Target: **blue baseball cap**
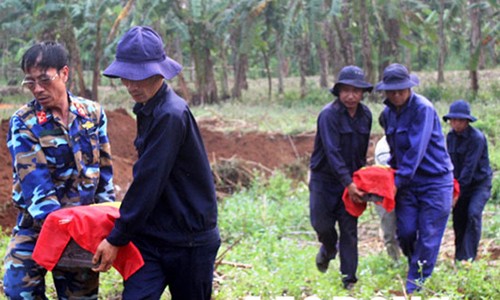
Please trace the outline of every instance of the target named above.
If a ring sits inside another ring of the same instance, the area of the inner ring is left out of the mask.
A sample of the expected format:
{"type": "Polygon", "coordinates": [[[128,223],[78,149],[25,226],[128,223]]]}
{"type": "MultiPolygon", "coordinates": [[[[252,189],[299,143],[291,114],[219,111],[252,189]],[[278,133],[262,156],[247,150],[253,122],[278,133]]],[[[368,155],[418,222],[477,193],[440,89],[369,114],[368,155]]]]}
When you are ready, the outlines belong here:
{"type": "Polygon", "coordinates": [[[388,66],[384,69],[383,76],[383,80],[376,85],[376,91],[385,90],[401,90],[405,89],[410,88],[419,84],[418,78],[414,75],[410,75],[406,67],[400,64],[395,63],[388,66]]]}
{"type": "Polygon", "coordinates": [[[163,48],[163,42],[161,38],[152,28],[145,26],[134,26],[124,34],[118,43],[114,61],[104,70],[103,75],[112,78],[121,78],[138,81],[157,75],[161,75],[168,80],[176,76],[182,69],[182,65],[167,56],[163,48]]]}
{"type": "Polygon", "coordinates": [[[373,88],[372,84],[365,81],[365,75],[362,69],[356,66],[350,65],[342,68],[338,75],[338,80],[335,84],[330,90],[331,93],[336,96],[339,96],[339,86],[343,84],[353,86],[357,88],[361,88],[368,92],[371,92],[373,88]]]}
{"type": "Polygon", "coordinates": [[[470,122],[474,122],[478,119],[477,118],[471,115],[469,103],[464,100],[460,99],[455,101],[451,104],[449,109],[449,113],[442,117],[445,122],[451,119],[466,119],[470,121],[470,122]]]}

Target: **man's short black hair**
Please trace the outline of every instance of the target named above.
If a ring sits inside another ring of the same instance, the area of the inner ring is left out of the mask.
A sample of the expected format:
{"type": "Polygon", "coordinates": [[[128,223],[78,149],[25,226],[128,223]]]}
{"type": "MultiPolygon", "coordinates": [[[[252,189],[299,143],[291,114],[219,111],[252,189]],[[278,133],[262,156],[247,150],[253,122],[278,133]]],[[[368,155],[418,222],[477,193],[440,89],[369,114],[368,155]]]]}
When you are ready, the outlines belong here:
{"type": "Polygon", "coordinates": [[[43,70],[47,70],[49,68],[54,68],[59,70],[68,64],[68,53],[66,49],[60,44],[53,41],[45,41],[36,44],[29,48],[24,54],[22,58],[21,65],[21,69],[26,73],[30,69],[34,67],[39,67],[43,70]]]}

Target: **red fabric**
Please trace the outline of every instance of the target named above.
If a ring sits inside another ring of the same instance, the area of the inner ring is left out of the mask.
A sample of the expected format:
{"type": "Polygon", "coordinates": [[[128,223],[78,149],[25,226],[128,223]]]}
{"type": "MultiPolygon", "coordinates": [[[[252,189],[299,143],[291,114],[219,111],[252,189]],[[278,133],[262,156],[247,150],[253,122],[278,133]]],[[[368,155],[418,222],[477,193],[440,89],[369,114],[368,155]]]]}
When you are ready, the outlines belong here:
{"type": "Polygon", "coordinates": [[[453,197],[454,199],[459,197],[460,193],[460,186],[458,180],[455,178],[454,177],[453,184],[453,197]]]}
{"type": "MultiPolygon", "coordinates": [[[[115,220],[119,217],[119,210],[117,206],[106,204],[98,204],[94,205],[82,206],[61,209],[49,214],[44,223],[34,250],[32,257],[39,264],[48,270],[52,270],[56,265],[64,251],[71,238],[82,248],[94,254],[99,244],[111,231],[114,225],[115,220]]],[[[138,249],[131,242],[127,245],[122,247],[121,246],[113,266],[122,276],[125,280],[145,264],[138,249]]]]}
{"type": "MultiPolygon", "coordinates": [[[[385,208],[386,211],[391,212],[395,207],[395,197],[394,170],[388,167],[375,165],[377,166],[370,166],[359,169],[353,173],[353,181],[357,188],[367,193],[371,193],[383,197],[383,200],[379,202],[375,202],[375,204],[380,205],[385,208]]],[[[347,212],[354,217],[358,217],[363,213],[366,208],[367,204],[366,202],[360,203],[356,203],[351,200],[347,188],[345,188],[342,198],[347,212]]]]}

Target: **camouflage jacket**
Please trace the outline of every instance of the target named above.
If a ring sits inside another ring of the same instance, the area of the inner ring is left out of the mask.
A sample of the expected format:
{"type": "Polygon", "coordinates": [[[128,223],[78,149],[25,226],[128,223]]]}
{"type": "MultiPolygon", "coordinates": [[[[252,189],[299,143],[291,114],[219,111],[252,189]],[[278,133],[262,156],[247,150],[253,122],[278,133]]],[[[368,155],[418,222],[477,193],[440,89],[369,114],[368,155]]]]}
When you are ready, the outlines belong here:
{"type": "Polygon", "coordinates": [[[67,128],[54,117],[49,110],[45,111],[34,99],[22,107],[10,118],[10,126],[7,138],[7,145],[12,156],[13,174],[13,201],[17,207],[28,212],[36,221],[42,221],[49,213],[62,207],[114,201],[115,197],[113,183],[111,156],[109,140],[107,134],[107,119],[103,109],[98,103],[74,96],[68,93],[70,104],[69,122],[67,128]]]}

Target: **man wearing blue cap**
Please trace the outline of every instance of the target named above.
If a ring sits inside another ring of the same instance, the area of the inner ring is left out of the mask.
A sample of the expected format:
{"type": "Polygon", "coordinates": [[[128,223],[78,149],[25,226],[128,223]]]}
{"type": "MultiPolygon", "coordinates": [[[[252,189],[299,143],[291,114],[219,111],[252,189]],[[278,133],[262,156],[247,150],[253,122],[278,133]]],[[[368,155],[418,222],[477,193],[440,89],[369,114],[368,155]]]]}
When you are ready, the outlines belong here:
{"type": "Polygon", "coordinates": [[[173,299],[211,299],[211,293],[215,258],[220,244],[220,239],[217,223],[217,207],[214,183],[205,148],[195,120],[186,102],[173,91],[165,82],[178,74],[183,67],[164,54],[162,38],[150,27],[137,26],[130,29],[119,41],[115,59],[103,74],[108,77],[120,79],[136,103],[133,110],[137,117],[137,136],[134,142],[139,157],[133,168],[133,180],[121,204],[119,218],[109,236],[101,242],[94,256],[94,263],[101,262],[95,271],[109,271],[120,247],[132,241],[141,252],[145,265],[124,282],[123,299],[159,299],[167,285],[173,299]]]}
{"type": "Polygon", "coordinates": [[[310,195],[310,215],[311,223],[318,236],[321,246],[316,258],[316,266],[320,272],[327,272],[329,261],[335,258],[338,250],[340,257],[340,268],[343,285],[346,289],[352,289],[357,280],[356,271],[358,262],[357,239],[357,218],[347,213],[342,196],[346,187],[352,200],[360,203],[364,193],[353,183],[352,174],[366,164],[366,156],[369,142],[372,120],[372,115],[368,107],[360,103],[363,98],[364,92],[371,92],[373,86],[364,80],[364,71],[356,66],[346,66],[339,73],[338,80],[330,91],[337,99],[324,107],[320,113],[317,122],[317,131],[315,139],[314,150],[311,157],[310,166],[311,173],[309,185],[310,195]],[[340,238],[335,228],[338,221],[340,233],[340,238]]]}
{"type": "Polygon", "coordinates": [[[491,196],[492,180],[492,172],[489,161],[487,139],[481,131],[471,126],[470,123],[477,120],[470,112],[470,105],[465,100],[457,100],[452,103],[448,114],[442,117],[445,122],[449,121],[451,129],[447,136],[447,148],[454,166],[454,177],[458,180],[460,187],[460,195],[453,209],[453,227],[455,235],[455,260],[475,260],[481,235],[482,223],[482,213],[486,203],[491,196]]]}
{"type": "Polygon", "coordinates": [[[383,80],[377,84],[376,90],[385,91],[386,98],[384,102],[386,106],[381,117],[384,124],[387,141],[390,147],[391,157],[388,164],[396,170],[395,175],[395,184],[397,188],[396,207],[398,238],[403,252],[408,258],[409,267],[406,285],[407,293],[413,293],[431,275],[438,257],[439,249],[451,208],[453,188],[453,166],[446,150],[445,141],[439,118],[431,102],[421,95],[414,93],[411,88],[418,84],[411,76],[406,68],[400,64],[391,64],[383,71],[383,80]]]}

